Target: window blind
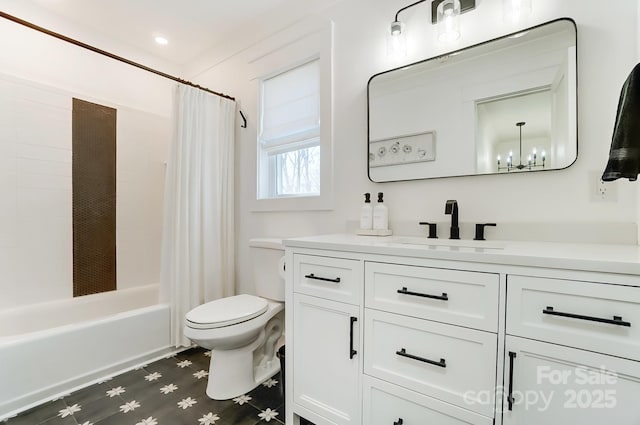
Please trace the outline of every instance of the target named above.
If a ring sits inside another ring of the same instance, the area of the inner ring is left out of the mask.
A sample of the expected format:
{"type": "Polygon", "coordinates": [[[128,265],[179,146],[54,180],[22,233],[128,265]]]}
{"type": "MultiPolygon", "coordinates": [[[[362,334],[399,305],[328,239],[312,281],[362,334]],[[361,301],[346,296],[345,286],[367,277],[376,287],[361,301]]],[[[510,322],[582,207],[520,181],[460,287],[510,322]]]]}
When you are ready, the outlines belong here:
{"type": "Polygon", "coordinates": [[[260,141],[263,149],[269,154],[280,153],[295,149],[299,149],[319,143],[320,129],[320,73],[319,60],[312,61],[263,81],[262,88],[262,107],[260,141]]]}

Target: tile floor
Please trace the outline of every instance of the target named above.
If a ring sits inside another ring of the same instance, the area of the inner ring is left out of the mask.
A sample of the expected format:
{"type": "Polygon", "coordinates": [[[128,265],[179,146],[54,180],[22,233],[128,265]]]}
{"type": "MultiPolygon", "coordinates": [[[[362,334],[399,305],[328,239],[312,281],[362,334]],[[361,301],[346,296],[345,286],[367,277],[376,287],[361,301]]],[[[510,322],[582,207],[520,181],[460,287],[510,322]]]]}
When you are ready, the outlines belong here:
{"type": "Polygon", "coordinates": [[[209,399],[205,393],[211,353],[197,347],[115,377],[109,380],[86,388],[32,409],[6,421],[6,425],[210,425],[254,425],[266,423],[283,424],[285,419],[282,389],[279,373],[249,393],[231,400],[219,401],[209,399]]]}

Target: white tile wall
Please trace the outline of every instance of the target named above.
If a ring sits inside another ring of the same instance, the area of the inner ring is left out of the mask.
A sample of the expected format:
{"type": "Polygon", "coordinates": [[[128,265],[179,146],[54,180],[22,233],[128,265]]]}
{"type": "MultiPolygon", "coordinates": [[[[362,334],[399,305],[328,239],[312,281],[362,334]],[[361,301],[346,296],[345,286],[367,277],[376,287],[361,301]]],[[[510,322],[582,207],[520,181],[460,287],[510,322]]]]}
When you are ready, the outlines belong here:
{"type": "MultiPolygon", "coordinates": [[[[71,108],[73,95],[57,89],[0,74],[0,295],[0,309],[72,297],[72,153],[71,108]]],[[[97,101],[117,108],[117,266],[118,288],[124,289],[159,282],[164,176],[170,130],[169,118],[160,115],[97,101]]]]}

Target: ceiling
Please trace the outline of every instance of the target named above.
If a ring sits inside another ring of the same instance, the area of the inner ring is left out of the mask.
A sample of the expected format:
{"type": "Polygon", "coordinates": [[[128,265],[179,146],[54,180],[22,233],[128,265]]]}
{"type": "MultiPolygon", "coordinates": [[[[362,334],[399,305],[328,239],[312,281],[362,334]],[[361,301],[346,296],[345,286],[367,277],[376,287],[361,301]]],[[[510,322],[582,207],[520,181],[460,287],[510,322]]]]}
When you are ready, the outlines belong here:
{"type": "Polygon", "coordinates": [[[94,40],[107,40],[136,48],[175,65],[182,65],[197,58],[205,52],[224,43],[240,31],[259,28],[264,29],[266,24],[272,25],[274,31],[301,18],[300,14],[309,13],[336,2],[323,0],[113,0],[0,0],[0,10],[72,37],[76,34],[90,34],[94,40]],[[169,39],[169,44],[163,47],[153,42],[157,34],[169,39]]]}

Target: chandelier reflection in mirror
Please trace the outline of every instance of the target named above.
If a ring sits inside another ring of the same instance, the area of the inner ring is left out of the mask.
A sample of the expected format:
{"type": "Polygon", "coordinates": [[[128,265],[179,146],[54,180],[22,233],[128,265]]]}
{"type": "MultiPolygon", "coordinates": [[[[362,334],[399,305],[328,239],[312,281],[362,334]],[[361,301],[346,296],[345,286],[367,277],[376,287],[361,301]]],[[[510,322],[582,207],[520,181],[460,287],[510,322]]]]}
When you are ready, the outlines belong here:
{"type": "Polygon", "coordinates": [[[527,122],[519,122],[515,124],[519,129],[519,141],[518,164],[514,166],[513,159],[513,153],[511,150],[507,157],[507,161],[506,166],[501,166],[501,156],[498,154],[497,161],[497,166],[498,172],[506,171],[506,172],[527,170],[528,171],[537,168],[545,168],[546,154],[544,150],[541,153],[541,164],[537,163],[537,151],[535,147],[533,148],[531,153],[527,157],[527,163],[523,165],[522,158],[522,128],[527,122]]]}

